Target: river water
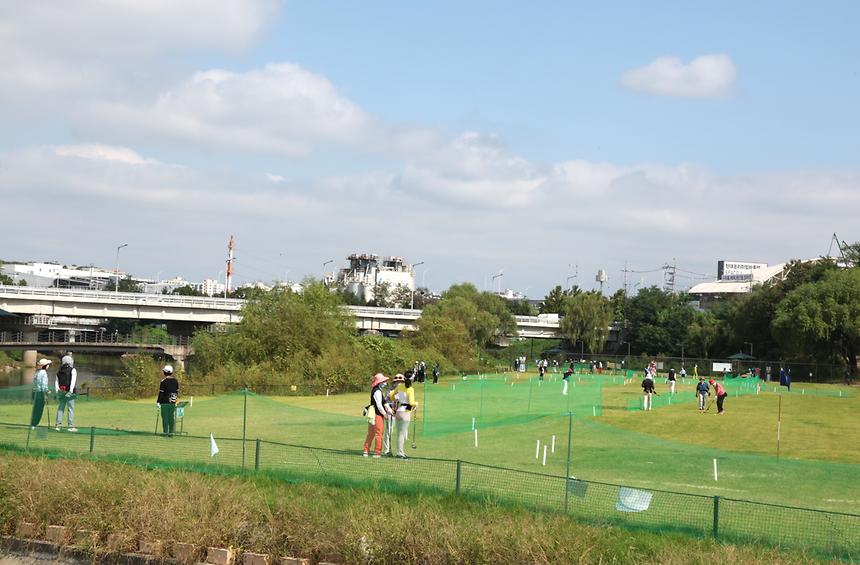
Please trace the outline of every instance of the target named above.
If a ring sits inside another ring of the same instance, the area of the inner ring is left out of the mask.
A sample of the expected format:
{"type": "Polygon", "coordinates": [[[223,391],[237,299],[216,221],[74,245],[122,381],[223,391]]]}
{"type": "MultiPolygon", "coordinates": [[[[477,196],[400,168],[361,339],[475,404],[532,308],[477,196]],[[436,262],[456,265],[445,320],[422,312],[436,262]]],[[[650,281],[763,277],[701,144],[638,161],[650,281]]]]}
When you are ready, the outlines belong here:
{"type": "MultiPolygon", "coordinates": [[[[88,355],[75,355],[75,367],[77,371],[77,381],[78,385],[88,382],[92,382],[101,378],[109,379],[118,375],[123,366],[120,357],[116,356],[88,355]]],[[[0,371],[0,388],[15,387],[32,380],[34,368],[24,368],[6,372],[0,371]],[[25,378],[29,373],[29,378],[25,378]]],[[[59,359],[53,359],[54,364],[49,370],[49,380],[53,385],[53,378],[59,365],[59,359]]]]}

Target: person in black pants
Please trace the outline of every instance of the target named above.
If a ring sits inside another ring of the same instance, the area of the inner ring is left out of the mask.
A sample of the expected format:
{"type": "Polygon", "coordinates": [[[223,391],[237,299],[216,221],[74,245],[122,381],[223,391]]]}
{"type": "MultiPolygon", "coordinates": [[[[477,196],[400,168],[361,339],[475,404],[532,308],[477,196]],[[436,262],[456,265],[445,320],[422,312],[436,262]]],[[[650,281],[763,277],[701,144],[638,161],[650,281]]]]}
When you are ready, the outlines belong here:
{"type": "Polygon", "coordinates": [[[178,381],[173,374],[173,367],[166,364],[163,370],[164,377],[161,381],[157,401],[161,413],[163,433],[168,436],[172,436],[175,431],[175,417],[179,391],[179,385],[178,381]]]}

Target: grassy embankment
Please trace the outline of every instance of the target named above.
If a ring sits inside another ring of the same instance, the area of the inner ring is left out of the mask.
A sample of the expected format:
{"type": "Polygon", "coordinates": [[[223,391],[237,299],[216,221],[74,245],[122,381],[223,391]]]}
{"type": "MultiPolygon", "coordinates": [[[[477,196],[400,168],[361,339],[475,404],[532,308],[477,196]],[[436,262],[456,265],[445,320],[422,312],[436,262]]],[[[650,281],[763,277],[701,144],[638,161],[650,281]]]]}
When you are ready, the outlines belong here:
{"type": "Polygon", "coordinates": [[[309,484],[286,484],[263,474],[245,478],[176,471],[149,470],[115,464],[27,457],[6,453],[0,461],[0,528],[9,534],[18,520],[125,534],[131,549],[136,538],[195,543],[199,546],[233,546],[242,550],[352,563],[366,562],[372,557],[374,563],[658,563],[788,564],[824,562],[802,552],[733,545],[675,535],[662,535],[578,524],[564,517],[450,497],[402,492],[378,492],[309,484]],[[74,487],[59,487],[57,477],[74,487]]]}

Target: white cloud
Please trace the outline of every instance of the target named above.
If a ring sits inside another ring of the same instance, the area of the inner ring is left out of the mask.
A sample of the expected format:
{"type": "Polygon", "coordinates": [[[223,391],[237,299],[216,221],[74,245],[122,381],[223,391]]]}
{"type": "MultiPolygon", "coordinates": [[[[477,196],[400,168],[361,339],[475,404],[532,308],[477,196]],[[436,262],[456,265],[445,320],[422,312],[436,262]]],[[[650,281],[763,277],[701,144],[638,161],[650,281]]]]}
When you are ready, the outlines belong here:
{"type": "Polygon", "coordinates": [[[658,58],[644,67],[625,72],[621,79],[622,85],[632,90],[657,95],[691,98],[717,98],[727,95],[736,78],[737,69],[730,57],[724,54],[702,55],[685,64],[680,58],[667,56],[658,58]]]}
{"type": "Polygon", "coordinates": [[[223,244],[230,232],[238,236],[245,261],[287,253],[294,276],[317,271],[321,259],[338,258],[356,250],[392,253],[432,263],[434,288],[467,278],[480,284],[485,272],[504,267],[507,281],[544,289],[558,282],[557,264],[576,262],[582,273],[631,261],[631,266],[654,267],[674,257],[689,270],[710,272],[717,257],[736,254],[756,260],[774,261],[815,255],[833,230],[848,233],[855,222],[853,211],[860,207],[860,172],[792,171],[722,177],[692,165],[597,163],[581,160],[542,165],[517,156],[490,137],[466,133],[438,151],[395,170],[297,181],[272,173],[231,175],[159,162],[122,146],[88,145],[38,147],[0,154],[0,193],[4,201],[5,248],[22,258],[53,258],[84,263],[113,260],[104,237],[49,237],[60,226],[69,234],[116,234],[134,242],[136,251],[127,257],[129,268],[140,271],[157,268],[193,277],[214,275],[223,263],[223,244]]]}
{"type": "Polygon", "coordinates": [[[47,105],[66,107],[70,103],[69,96],[124,90],[132,84],[134,90],[146,89],[147,83],[164,75],[179,54],[187,55],[199,50],[237,51],[249,45],[277,15],[283,0],[220,0],[217,4],[204,0],[122,0],[118,1],[86,0],[71,2],[50,0],[42,2],[1,2],[0,10],[0,102],[30,109],[38,100],[47,105]],[[144,63],[158,63],[151,68],[144,63]]]}
{"type": "Polygon", "coordinates": [[[150,138],[237,150],[281,154],[294,157],[308,156],[317,143],[335,143],[357,147],[366,145],[382,133],[382,128],[373,117],[341,95],[330,81],[295,64],[281,63],[242,73],[214,70],[196,73],[186,80],[159,94],[154,102],[140,105],[125,103],[94,104],[77,122],[77,127],[84,131],[100,131],[123,140],[150,138]]]}
{"type": "Polygon", "coordinates": [[[156,161],[150,159],[146,159],[136,152],[126,147],[119,147],[100,144],[79,144],[75,145],[58,146],[53,148],[57,155],[63,157],[77,157],[90,160],[112,161],[127,164],[137,164],[156,163],[156,161]]]}

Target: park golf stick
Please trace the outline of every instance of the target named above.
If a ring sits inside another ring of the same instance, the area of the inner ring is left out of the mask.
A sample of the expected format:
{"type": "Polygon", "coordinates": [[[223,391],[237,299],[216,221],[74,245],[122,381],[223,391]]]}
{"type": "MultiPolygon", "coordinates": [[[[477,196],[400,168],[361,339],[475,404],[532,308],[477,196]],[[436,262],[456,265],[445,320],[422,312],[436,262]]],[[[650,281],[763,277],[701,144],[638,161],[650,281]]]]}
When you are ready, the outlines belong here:
{"type": "Polygon", "coordinates": [[[52,421],[51,416],[50,405],[48,401],[49,400],[49,396],[47,392],[44,393],[44,398],[47,414],[47,427],[51,428],[52,421]]]}
{"type": "Polygon", "coordinates": [[[412,422],[413,428],[411,448],[413,449],[417,449],[416,438],[415,436],[416,432],[416,428],[417,416],[416,414],[416,418],[414,418],[412,422]]]}

